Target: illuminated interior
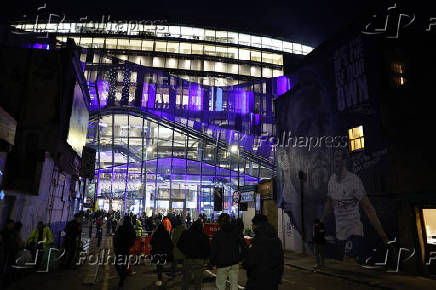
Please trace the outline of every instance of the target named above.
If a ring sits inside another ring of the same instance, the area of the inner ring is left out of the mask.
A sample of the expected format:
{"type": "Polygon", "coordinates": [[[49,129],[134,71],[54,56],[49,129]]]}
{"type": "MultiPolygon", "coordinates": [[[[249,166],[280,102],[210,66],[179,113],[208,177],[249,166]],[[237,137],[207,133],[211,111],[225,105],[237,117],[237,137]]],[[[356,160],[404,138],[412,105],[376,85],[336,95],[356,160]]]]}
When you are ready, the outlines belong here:
{"type": "Polygon", "coordinates": [[[226,86],[239,84],[262,78],[278,77],[283,75],[283,59],[285,54],[300,55],[305,55],[313,49],[304,45],[273,38],[228,31],[222,31],[184,26],[162,25],[155,26],[138,23],[134,25],[115,25],[111,23],[43,23],[15,24],[16,28],[39,33],[53,33],[60,43],[65,43],[68,37],[73,39],[77,45],[83,48],[81,60],[87,63],[87,70],[90,65],[108,64],[112,62],[111,58],[100,58],[96,51],[143,66],[158,68],[183,79],[205,85],[226,86]]]}
{"type": "Polygon", "coordinates": [[[348,132],[350,144],[350,151],[355,151],[364,149],[364,141],[363,126],[359,126],[359,127],[349,129],[348,132]]]}
{"type": "Polygon", "coordinates": [[[271,145],[262,135],[272,135],[275,129],[273,121],[274,112],[273,99],[291,88],[290,80],[285,77],[272,78],[262,81],[227,87],[207,86],[187,81],[150,68],[117,59],[115,64],[102,67],[94,67],[87,76],[91,101],[91,119],[88,129],[87,145],[97,149],[96,179],[98,207],[107,209],[111,208],[150,214],[156,212],[166,213],[170,211],[190,212],[194,217],[201,213],[213,215],[213,187],[219,186],[224,188],[224,210],[228,212],[237,211],[231,200],[232,194],[240,186],[257,184],[261,179],[273,177],[275,155],[271,145]]]}
{"type": "Polygon", "coordinates": [[[427,243],[429,244],[436,245],[436,209],[423,209],[423,214],[425,227],[427,239],[427,243]]]}

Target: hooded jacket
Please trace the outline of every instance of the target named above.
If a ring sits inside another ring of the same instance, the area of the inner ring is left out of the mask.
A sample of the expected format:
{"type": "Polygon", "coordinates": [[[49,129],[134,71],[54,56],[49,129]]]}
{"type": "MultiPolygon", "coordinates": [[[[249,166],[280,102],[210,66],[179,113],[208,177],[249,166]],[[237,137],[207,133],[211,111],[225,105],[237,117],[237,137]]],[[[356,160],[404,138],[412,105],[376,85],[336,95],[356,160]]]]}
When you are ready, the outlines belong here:
{"type": "Polygon", "coordinates": [[[163,225],[159,225],[157,229],[153,235],[151,239],[150,244],[152,248],[151,253],[153,255],[158,254],[163,255],[167,255],[167,259],[171,261],[172,253],[172,249],[173,245],[168,232],[163,225]]]}
{"type": "Polygon", "coordinates": [[[202,223],[197,220],[189,229],[183,232],[177,244],[177,246],[185,256],[188,259],[206,259],[209,257],[210,251],[209,237],[203,232],[202,223]]]}
{"type": "Polygon", "coordinates": [[[245,242],[233,225],[231,223],[222,225],[221,229],[214,235],[211,247],[211,251],[210,260],[212,265],[220,268],[229,266],[237,264],[241,261],[243,257],[247,247],[245,242]]]}
{"type": "Polygon", "coordinates": [[[255,236],[251,242],[252,247],[248,249],[246,258],[243,263],[243,267],[247,272],[247,277],[246,290],[261,289],[277,289],[282,277],[284,265],[284,259],[282,245],[280,240],[277,235],[274,228],[268,223],[263,223],[254,228],[255,236]]]}
{"type": "Polygon", "coordinates": [[[130,222],[123,222],[123,223],[117,230],[114,239],[114,249],[116,254],[125,254],[123,255],[129,254],[130,248],[135,244],[136,236],[135,230],[130,222]]]}

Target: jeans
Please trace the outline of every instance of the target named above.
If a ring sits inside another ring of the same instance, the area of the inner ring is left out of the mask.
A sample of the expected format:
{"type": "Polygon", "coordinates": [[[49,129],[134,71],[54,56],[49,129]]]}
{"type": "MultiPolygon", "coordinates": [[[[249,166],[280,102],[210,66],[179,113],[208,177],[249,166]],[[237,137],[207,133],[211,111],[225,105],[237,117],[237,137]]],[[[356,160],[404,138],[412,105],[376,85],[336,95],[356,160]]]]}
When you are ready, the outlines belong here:
{"type": "Polygon", "coordinates": [[[239,268],[239,264],[235,264],[235,265],[219,268],[217,269],[216,280],[216,286],[219,290],[223,290],[226,289],[226,283],[227,277],[229,277],[230,285],[230,289],[233,290],[237,290],[238,288],[238,280],[239,268]]]}
{"type": "Polygon", "coordinates": [[[189,289],[189,285],[192,280],[194,280],[195,288],[197,290],[201,290],[201,288],[203,277],[204,259],[185,259],[184,268],[183,281],[182,286],[182,290],[187,290],[189,289]]]}
{"type": "Polygon", "coordinates": [[[324,246],[325,245],[321,244],[314,243],[314,253],[316,258],[316,262],[318,266],[324,266],[324,246]]]}

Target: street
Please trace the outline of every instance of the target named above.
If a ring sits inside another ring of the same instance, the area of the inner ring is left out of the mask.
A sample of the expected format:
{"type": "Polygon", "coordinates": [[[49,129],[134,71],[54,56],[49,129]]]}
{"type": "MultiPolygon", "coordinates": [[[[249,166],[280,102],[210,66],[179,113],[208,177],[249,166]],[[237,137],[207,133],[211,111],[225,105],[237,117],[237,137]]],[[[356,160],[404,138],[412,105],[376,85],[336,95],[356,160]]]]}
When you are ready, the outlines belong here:
{"type": "MultiPolygon", "coordinates": [[[[435,289],[436,281],[422,277],[408,276],[396,273],[373,272],[347,265],[343,266],[339,262],[330,261],[330,266],[325,271],[317,272],[310,270],[311,257],[303,257],[286,254],[285,259],[285,265],[283,279],[279,289],[352,289],[356,290],[365,289],[412,289],[435,289]]],[[[99,290],[118,289],[118,275],[113,265],[100,265],[92,263],[86,263],[75,269],[57,269],[48,273],[28,273],[19,278],[10,289],[37,290],[58,289],[67,290],[74,289],[99,290]]],[[[173,280],[165,273],[162,287],[158,287],[154,284],[157,279],[154,266],[143,264],[132,267],[135,274],[127,278],[123,289],[181,289],[182,268],[180,264],[176,276],[173,280]]],[[[205,270],[202,289],[216,289],[213,271],[205,270]]],[[[104,235],[100,251],[112,248],[112,237],[104,235]]],[[[239,289],[244,289],[246,278],[245,270],[241,269],[239,275],[239,289]]],[[[97,241],[93,232],[89,253],[98,253],[97,241]]],[[[165,269],[170,268],[166,265],[165,269]]]]}

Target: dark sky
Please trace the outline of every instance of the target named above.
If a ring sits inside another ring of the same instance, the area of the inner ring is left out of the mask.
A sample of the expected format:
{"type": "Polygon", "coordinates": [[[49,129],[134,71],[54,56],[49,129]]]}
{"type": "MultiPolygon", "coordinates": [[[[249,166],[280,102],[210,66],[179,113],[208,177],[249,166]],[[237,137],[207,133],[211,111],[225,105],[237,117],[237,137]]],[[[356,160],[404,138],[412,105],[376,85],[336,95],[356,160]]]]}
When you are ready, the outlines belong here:
{"type": "Polygon", "coordinates": [[[102,15],[111,15],[111,19],[122,20],[134,19],[143,20],[163,19],[170,23],[177,23],[236,30],[268,35],[287,39],[312,46],[316,46],[357,17],[375,11],[379,7],[392,2],[385,0],[368,0],[362,1],[350,0],[324,1],[304,0],[279,2],[267,0],[261,2],[232,0],[210,1],[205,0],[201,1],[131,0],[106,1],[92,0],[56,1],[50,0],[22,1],[18,0],[8,4],[9,8],[3,7],[0,13],[2,20],[18,20],[23,19],[23,13],[34,20],[36,13],[36,8],[47,2],[46,13],[64,13],[68,19],[75,20],[87,16],[94,19],[101,19],[102,15]]]}

